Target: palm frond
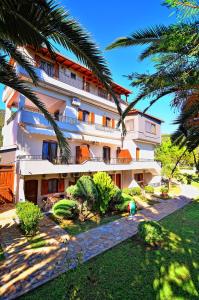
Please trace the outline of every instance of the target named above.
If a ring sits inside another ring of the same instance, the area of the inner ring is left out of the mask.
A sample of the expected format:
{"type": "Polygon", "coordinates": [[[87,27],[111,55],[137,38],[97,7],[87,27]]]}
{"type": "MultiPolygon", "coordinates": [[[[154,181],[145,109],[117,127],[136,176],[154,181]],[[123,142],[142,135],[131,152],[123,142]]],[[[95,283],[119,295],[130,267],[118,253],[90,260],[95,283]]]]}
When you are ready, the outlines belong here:
{"type": "Polygon", "coordinates": [[[47,110],[44,104],[37,97],[31,90],[28,86],[28,84],[26,81],[19,79],[15,71],[15,69],[6,62],[5,56],[0,56],[1,63],[0,66],[0,82],[5,85],[10,87],[17,91],[23,95],[35,104],[44,115],[45,117],[49,122],[53,128],[57,137],[58,143],[61,151],[64,157],[65,155],[66,159],[69,159],[70,155],[70,149],[67,141],[64,136],[62,132],[59,128],[57,124],[51,115],[47,110]]]}

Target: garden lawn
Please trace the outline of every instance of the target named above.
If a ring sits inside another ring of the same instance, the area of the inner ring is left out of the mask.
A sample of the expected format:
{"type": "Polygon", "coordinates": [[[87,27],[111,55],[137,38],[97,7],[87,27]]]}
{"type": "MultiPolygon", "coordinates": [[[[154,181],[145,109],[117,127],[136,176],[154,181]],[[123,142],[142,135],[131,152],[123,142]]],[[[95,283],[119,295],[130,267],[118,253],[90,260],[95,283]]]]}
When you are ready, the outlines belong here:
{"type": "Polygon", "coordinates": [[[199,201],[195,201],[161,221],[162,225],[168,230],[168,237],[163,248],[154,250],[146,247],[135,237],[126,241],[110,250],[87,262],[77,268],[66,273],[53,280],[22,297],[21,300],[54,299],[83,299],[88,300],[115,299],[134,299],[151,300],[155,299],[166,300],[180,299],[178,300],[198,299],[199,281],[198,273],[199,269],[199,201]]]}

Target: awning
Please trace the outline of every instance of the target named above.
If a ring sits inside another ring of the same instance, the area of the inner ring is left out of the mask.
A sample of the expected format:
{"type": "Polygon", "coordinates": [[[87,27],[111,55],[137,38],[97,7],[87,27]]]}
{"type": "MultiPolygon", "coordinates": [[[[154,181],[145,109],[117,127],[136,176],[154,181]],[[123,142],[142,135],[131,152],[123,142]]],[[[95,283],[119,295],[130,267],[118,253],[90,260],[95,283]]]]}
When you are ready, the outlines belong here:
{"type": "MultiPolygon", "coordinates": [[[[29,126],[25,126],[24,130],[31,134],[52,136],[56,136],[56,135],[53,129],[44,128],[38,127],[29,126]]],[[[65,138],[73,139],[78,140],[82,140],[82,136],[78,134],[67,132],[62,131],[64,135],[65,138]]]]}
{"type": "Polygon", "coordinates": [[[118,160],[122,162],[123,161],[125,163],[129,163],[133,160],[132,159],[131,155],[128,149],[121,149],[118,154],[118,160]]]}
{"type": "Polygon", "coordinates": [[[110,139],[99,137],[93,136],[83,135],[83,140],[86,141],[95,142],[107,144],[112,144],[117,145],[117,146],[121,144],[120,140],[118,139],[119,140],[110,139]]]}

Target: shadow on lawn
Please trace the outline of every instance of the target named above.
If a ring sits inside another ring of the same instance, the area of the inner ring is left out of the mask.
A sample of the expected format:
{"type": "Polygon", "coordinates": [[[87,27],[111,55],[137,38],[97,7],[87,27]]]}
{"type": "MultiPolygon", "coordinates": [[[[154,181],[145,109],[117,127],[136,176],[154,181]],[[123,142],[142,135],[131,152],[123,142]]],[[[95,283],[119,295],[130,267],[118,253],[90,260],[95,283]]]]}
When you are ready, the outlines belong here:
{"type": "Polygon", "coordinates": [[[186,300],[199,298],[199,279],[198,275],[199,267],[199,250],[198,246],[199,238],[199,224],[198,220],[199,210],[199,202],[190,204],[194,207],[190,211],[190,205],[163,220],[162,224],[168,232],[168,236],[162,248],[149,248],[142,244],[136,236],[107,252],[93,259],[85,265],[79,267],[79,270],[70,271],[65,277],[67,289],[67,295],[66,299],[112,299],[143,299],[172,300],[177,299],[186,300]],[[75,294],[77,298],[72,298],[75,294]]]}

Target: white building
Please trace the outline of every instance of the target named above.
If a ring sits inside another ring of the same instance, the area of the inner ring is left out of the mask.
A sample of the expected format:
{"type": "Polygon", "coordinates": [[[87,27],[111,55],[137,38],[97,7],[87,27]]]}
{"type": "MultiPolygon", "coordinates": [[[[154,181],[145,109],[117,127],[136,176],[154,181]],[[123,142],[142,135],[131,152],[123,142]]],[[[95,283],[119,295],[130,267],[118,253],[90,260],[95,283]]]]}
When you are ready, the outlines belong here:
{"type": "MultiPolygon", "coordinates": [[[[63,194],[67,186],[75,183],[82,174],[91,174],[98,171],[105,171],[109,173],[117,185],[122,188],[148,184],[157,185],[160,181],[160,164],[154,160],[154,147],[161,142],[160,126],[161,120],[147,114],[143,114],[136,110],[131,111],[125,121],[127,130],[127,134],[124,139],[123,148],[121,148],[121,130],[115,127],[119,118],[115,103],[92,72],[81,65],[59,54],[52,60],[48,51],[44,48],[36,53],[31,49],[25,50],[37,68],[37,73],[40,79],[38,86],[30,85],[40,99],[46,106],[48,110],[54,117],[69,142],[71,150],[71,157],[68,163],[64,162],[60,156],[55,133],[46,119],[30,101],[11,88],[6,87],[3,94],[3,101],[6,105],[5,122],[2,132],[3,136],[3,146],[0,151],[2,165],[12,163],[14,167],[14,176],[12,190],[16,201],[27,199],[39,203],[46,196],[58,193],[63,194]]],[[[130,91],[113,82],[113,88],[121,102],[122,109],[126,109],[128,96],[130,91]]],[[[27,73],[20,67],[16,65],[17,71],[21,78],[29,79],[27,73]]],[[[1,181],[0,186],[5,185],[1,181]]]]}

